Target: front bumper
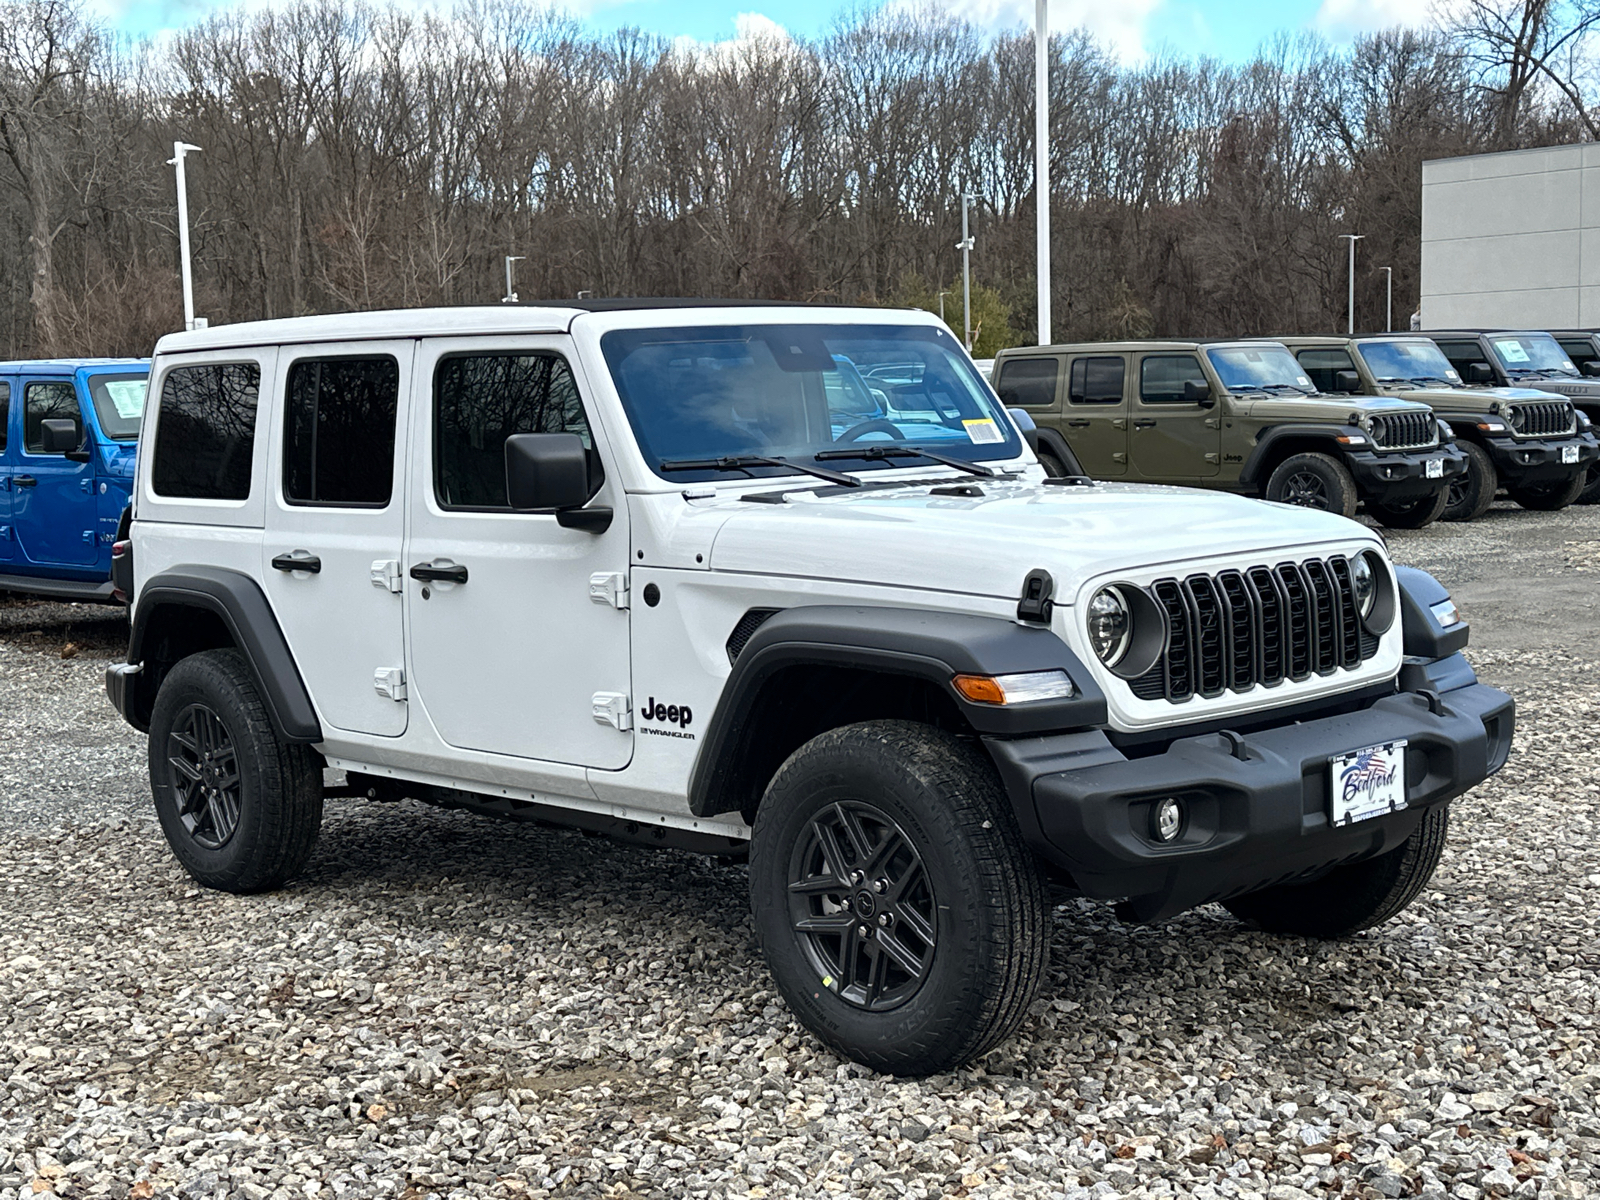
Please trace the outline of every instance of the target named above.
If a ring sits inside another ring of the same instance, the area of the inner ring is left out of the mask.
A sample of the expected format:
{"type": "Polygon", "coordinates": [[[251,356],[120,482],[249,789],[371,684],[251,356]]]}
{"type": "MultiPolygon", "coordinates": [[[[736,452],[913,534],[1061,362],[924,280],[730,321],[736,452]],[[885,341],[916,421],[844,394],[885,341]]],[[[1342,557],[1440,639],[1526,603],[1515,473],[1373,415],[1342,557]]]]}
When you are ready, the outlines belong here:
{"type": "Polygon", "coordinates": [[[1237,740],[1214,733],[1175,740],[1164,753],[1128,759],[1099,730],[1008,742],[986,738],[1027,838],[1046,860],[1070,874],[1080,891],[1095,898],[1125,901],[1132,917],[1149,922],[1257,888],[1313,877],[1327,868],[1394,850],[1415,830],[1424,809],[1458,797],[1499,769],[1509,756],[1514,720],[1514,701],[1504,693],[1476,682],[1463,658],[1451,657],[1452,670],[1429,673],[1441,682],[1462,684],[1445,692],[1419,690],[1388,695],[1354,712],[1259,730],[1237,740]],[[1352,825],[1333,827],[1329,820],[1331,756],[1405,738],[1407,808],[1352,825]],[[1177,841],[1161,845],[1152,834],[1152,806],[1169,795],[1182,799],[1188,816],[1177,841]]]}
{"type": "Polygon", "coordinates": [[[1426,450],[1377,452],[1373,451],[1346,453],[1345,459],[1355,479],[1361,499],[1383,503],[1414,498],[1435,493],[1448,485],[1450,480],[1465,474],[1468,461],[1464,452],[1454,445],[1446,443],[1426,450]],[[1427,464],[1434,460],[1442,461],[1442,474],[1434,479],[1427,476],[1427,464]]]}
{"type": "Polygon", "coordinates": [[[1509,484],[1536,483],[1552,483],[1570,479],[1574,474],[1587,471],[1589,466],[1600,459],[1600,442],[1592,432],[1567,437],[1525,440],[1506,437],[1484,438],[1483,444],[1502,480],[1509,484]],[[1577,463],[1562,463],[1562,450],[1573,445],[1578,447],[1577,463]]]}

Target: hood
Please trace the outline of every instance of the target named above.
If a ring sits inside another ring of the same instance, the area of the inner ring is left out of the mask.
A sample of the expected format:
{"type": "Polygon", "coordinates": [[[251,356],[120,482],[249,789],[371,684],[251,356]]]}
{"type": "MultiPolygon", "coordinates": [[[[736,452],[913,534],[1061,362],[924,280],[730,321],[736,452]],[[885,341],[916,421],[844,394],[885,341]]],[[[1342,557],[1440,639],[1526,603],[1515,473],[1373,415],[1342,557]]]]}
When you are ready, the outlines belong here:
{"type": "Polygon", "coordinates": [[[1550,392],[1521,387],[1433,387],[1409,388],[1385,393],[1396,397],[1421,402],[1437,410],[1446,409],[1457,411],[1489,411],[1496,402],[1511,403],[1548,401],[1550,392]]]}
{"type": "Polygon", "coordinates": [[[1301,399],[1283,397],[1233,398],[1231,402],[1237,415],[1261,419],[1348,424],[1351,412],[1362,416],[1413,411],[1427,406],[1408,397],[1321,394],[1301,399]]]}
{"type": "Polygon", "coordinates": [[[1511,389],[1495,389],[1501,391],[1510,391],[1555,394],[1565,397],[1592,400],[1600,400],[1600,379],[1588,378],[1558,378],[1546,380],[1528,380],[1528,387],[1511,389]]]}
{"type": "Polygon", "coordinates": [[[1377,539],[1366,527],[1335,515],[1198,489],[1114,483],[1075,487],[971,479],[983,496],[966,497],[932,494],[928,485],[850,493],[791,492],[783,504],[725,502],[732,511],[715,535],[709,565],[713,570],[853,581],[919,589],[1015,598],[1029,570],[1043,567],[1055,577],[1058,603],[1070,604],[1078,586],[1090,576],[1230,555],[1270,554],[1323,542],[1377,539]]]}

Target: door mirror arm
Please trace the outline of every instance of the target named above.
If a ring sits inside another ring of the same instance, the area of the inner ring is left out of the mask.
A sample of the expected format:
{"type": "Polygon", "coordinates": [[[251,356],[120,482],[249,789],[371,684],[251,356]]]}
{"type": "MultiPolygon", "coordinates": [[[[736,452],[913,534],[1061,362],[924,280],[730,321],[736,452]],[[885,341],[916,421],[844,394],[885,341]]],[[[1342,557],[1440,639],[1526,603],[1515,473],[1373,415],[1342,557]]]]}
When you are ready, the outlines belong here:
{"type": "Polygon", "coordinates": [[[87,448],[79,447],[65,452],[64,456],[67,460],[79,463],[87,463],[92,461],[92,454],[87,448]]]}

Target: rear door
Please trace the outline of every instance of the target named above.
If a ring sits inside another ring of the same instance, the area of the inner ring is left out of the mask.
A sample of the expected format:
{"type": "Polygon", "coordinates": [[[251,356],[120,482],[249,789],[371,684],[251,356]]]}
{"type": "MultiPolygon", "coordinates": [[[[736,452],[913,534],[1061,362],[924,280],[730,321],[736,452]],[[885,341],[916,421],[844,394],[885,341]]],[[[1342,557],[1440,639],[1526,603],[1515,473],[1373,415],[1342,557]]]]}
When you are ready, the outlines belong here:
{"type": "Polygon", "coordinates": [[[1087,473],[1094,478],[1120,477],[1128,474],[1128,399],[1126,393],[1128,356],[1123,354],[1077,356],[1068,360],[1066,371],[1067,401],[1063,420],[1064,432],[1075,454],[1087,473]]]}
{"type": "Polygon", "coordinates": [[[44,452],[42,422],[51,419],[72,419],[82,444],[84,423],[74,379],[26,378],[22,380],[22,443],[12,471],[13,522],[22,560],[35,565],[58,567],[92,567],[97,557],[95,471],[93,462],[75,462],[61,453],[44,452]]]}
{"type": "Polygon", "coordinates": [[[1138,390],[1131,421],[1131,456],[1134,474],[1148,480],[1183,480],[1216,476],[1220,471],[1221,422],[1215,408],[1185,398],[1185,382],[1193,381],[1210,386],[1197,355],[1190,353],[1148,353],[1140,356],[1137,384],[1138,390]]]}
{"type": "Polygon", "coordinates": [[[289,348],[280,351],[276,388],[279,406],[271,441],[262,577],[281,626],[325,722],[339,730],[398,737],[408,725],[400,566],[404,531],[403,458],[407,400],[416,343],[410,341],[289,348]]]}
{"type": "Polygon", "coordinates": [[[13,559],[15,542],[12,514],[11,470],[12,448],[15,439],[11,436],[10,429],[12,420],[10,400],[12,384],[9,379],[0,379],[0,563],[8,563],[13,559]]]}

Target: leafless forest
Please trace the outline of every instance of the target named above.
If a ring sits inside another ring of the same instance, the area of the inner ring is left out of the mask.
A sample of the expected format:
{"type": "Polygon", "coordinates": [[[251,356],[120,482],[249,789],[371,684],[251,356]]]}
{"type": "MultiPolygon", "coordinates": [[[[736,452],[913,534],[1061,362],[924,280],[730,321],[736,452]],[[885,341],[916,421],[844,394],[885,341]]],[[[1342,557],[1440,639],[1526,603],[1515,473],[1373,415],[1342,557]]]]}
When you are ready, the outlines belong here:
{"type": "MultiPolygon", "coordinates": [[[[181,325],[171,146],[179,138],[202,146],[189,171],[197,310],[217,322],[361,308],[496,301],[503,289],[502,255],[518,253],[521,297],[692,295],[923,304],[959,284],[960,192],[980,193],[973,264],[984,351],[1030,338],[1034,315],[1032,38],[1024,31],[993,37],[927,7],[861,11],[815,42],[753,36],[712,48],[626,33],[607,37],[519,0],[466,0],[450,16],[326,0],[217,16],[170,40],[130,45],[111,37],[70,0],[23,0],[0,5],[0,355],[147,353],[159,335],[181,325]]],[[[1358,311],[1364,326],[1382,322],[1382,265],[1393,265],[1397,323],[1416,305],[1421,162],[1428,158],[1596,137],[1587,64],[1594,12],[1563,0],[1465,0],[1437,31],[1382,33],[1339,51],[1309,37],[1272,42],[1247,65],[1167,58],[1128,67],[1083,35],[1052,41],[1052,210],[1056,337],[1331,329],[1343,320],[1345,232],[1362,232],[1358,311]]],[[[959,290],[946,301],[959,324],[959,290]]]]}

